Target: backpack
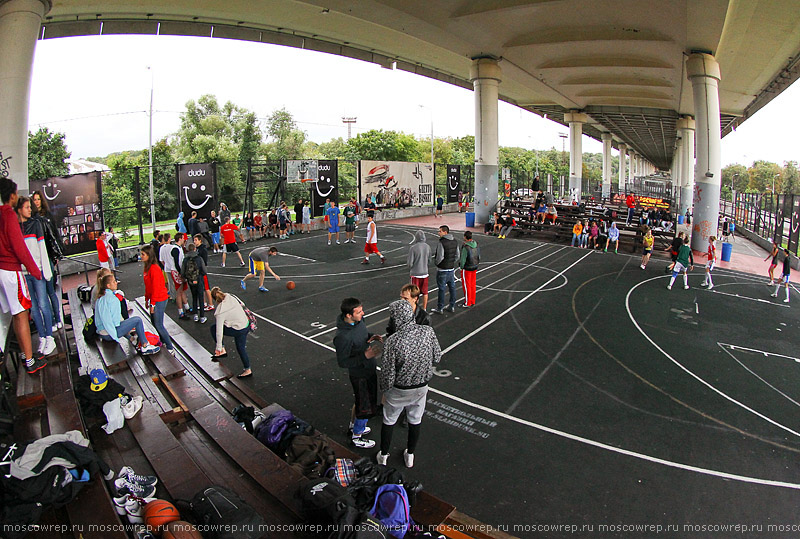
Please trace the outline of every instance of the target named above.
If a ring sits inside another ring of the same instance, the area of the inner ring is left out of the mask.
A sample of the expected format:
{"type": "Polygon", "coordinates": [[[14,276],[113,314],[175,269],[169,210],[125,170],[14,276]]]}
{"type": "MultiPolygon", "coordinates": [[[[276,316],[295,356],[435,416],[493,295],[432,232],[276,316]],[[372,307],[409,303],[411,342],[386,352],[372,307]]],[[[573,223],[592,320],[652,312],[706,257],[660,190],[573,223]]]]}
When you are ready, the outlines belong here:
{"type": "Polygon", "coordinates": [[[381,521],[382,524],[388,529],[390,534],[400,539],[402,539],[413,525],[410,515],[410,507],[407,495],[405,489],[402,485],[392,484],[387,484],[378,488],[375,498],[374,504],[370,513],[381,521]]]}
{"type": "Polygon", "coordinates": [[[331,479],[325,478],[308,479],[300,485],[298,493],[301,503],[301,510],[306,519],[312,523],[337,523],[348,509],[354,507],[354,501],[346,489],[331,479]]]}
{"type": "Polygon", "coordinates": [[[186,259],[186,265],[185,278],[188,282],[190,284],[196,281],[199,282],[199,269],[196,262],[193,257],[191,257],[186,259]]]}
{"type": "Polygon", "coordinates": [[[94,342],[97,336],[97,330],[93,315],[86,319],[82,332],[84,340],[85,342],[90,343],[94,342]]]}
{"type": "Polygon", "coordinates": [[[478,247],[474,249],[468,245],[465,245],[464,248],[466,250],[467,254],[465,265],[463,269],[467,271],[476,271],[478,267],[480,260],[480,251],[478,247]]]}
{"type": "Polygon", "coordinates": [[[330,535],[330,539],[388,539],[391,537],[388,531],[381,522],[366,511],[361,511],[355,508],[348,508],[339,521],[337,527],[338,531],[330,535]]]}
{"type": "Polygon", "coordinates": [[[283,458],[285,458],[286,452],[294,437],[298,435],[305,435],[307,436],[313,434],[314,429],[310,424],[299,418],[293,418],[287,425],[285,430],[282,435],[280,441],[277,445],[274,450],[277,454],[283,458]]]}
{"type": "Polygon", "coordinates": [[[264,421],[260,424],[255,434],[257,438],[261,443],[274,450],[276,449],[283,436],[283,435],[289,424],[295,418],[290,410],[279,410],[274,412],[264,421]]]}
{"type": "Polygon", "coordinates": [[[254,434],[253,426],[253,422],[256,416],[254,407],[240,404],[233,409],[231,413],[235,421],[241,425],[245,430],[251,434],[254,434]]]}
{"type": "Polygon", "coordinates": [[[335,457],[334,452],[330,447],[325,439],[319,434],[310,436],[298,435],[293,437],[286,454],[286,462],[305,476],[311,478],[317,478],[322,476],[335,462],[335,457]]]}
{"type": "Polygon", "coordinates": [[[257,331],[257,321],[255,316],[237,296],[233,296],[239,303],[248,319],[250,331],[257,331]]]}
{"type": "Polygon", "coordinates": [[[337,458],[335,462],[335,466],[331,468],[326,472],[326,476],[332,479],[345,488],[356,479],[356,471],[354,463],[351,459],[345,458],[337,458]]]}
{"type": "Polygon", "coordinates": [[[190,502],[191,511],[199,525],[204,528],[204,537],[212,539],[256,539],[262,536],[265,522],[259,514],[236,494],[221,486],[212,486],[203,490],[194,496],[190,502]]]}

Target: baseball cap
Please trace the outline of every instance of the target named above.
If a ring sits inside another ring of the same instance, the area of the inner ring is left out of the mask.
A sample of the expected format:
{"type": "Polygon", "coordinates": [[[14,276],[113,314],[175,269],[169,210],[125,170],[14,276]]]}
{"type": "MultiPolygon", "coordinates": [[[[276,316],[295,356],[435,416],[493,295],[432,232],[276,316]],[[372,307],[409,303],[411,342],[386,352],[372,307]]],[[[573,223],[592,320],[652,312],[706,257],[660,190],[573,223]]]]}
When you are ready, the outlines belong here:
{"type": "Polygon", "coordinates": [[[91,390],[97,392],[102,391],[106,386],[108,381],[108,377],[106,373],[103,369],[93,369],[90,373],[91,382],[90,387],[91,390]]]}

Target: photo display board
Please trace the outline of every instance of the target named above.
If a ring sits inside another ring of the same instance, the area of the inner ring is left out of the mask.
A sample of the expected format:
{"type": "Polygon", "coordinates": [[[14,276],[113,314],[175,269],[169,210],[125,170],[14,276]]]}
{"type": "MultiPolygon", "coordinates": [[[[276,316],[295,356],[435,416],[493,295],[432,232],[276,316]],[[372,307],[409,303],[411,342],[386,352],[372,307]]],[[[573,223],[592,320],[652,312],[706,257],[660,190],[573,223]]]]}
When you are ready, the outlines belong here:
{"type": "Polygon", "coordinates": [[[418,163],[383,161],[360,161],[360,191],[365,200],[374,197],[378,208],[405,207],[416,205],[428,205],[434,202],[434,179],[433,168],[430,163],[418,163]]]}
{"type": "Polygon", "coordinates": [[[46,200],[51,213],[62,237],[64,255],[72,255],[95,250],[96,246],[95,242],[104,228],[104,224],[101,201],[101,171],[93,172],[31,181],[30,186],[31,191],[40,191],[46,200]]]}

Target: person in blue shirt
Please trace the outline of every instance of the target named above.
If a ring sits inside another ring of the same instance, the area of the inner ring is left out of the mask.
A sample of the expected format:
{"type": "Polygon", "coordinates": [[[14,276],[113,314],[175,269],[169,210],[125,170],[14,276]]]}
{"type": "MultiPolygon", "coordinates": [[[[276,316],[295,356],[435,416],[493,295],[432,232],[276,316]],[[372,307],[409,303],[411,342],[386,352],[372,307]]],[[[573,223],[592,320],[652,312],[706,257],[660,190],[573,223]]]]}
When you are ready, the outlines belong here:
{"type": "Polygon", "coordinates": [[[103,276],[98,286],[98,298],[95,304],[94,319],[98,335],[104,340],[121,342],[131,330],[136,330],[138,338],[137,350],[144,355],[157,353],[161,348],[149,344],[146,337],[143,322],[140,317],[134,315],[122,321],[121,308],[121,299],[116,295],[117,287],[117,282],[113,274],[103,276]]]}
{"type": "Polygon", "coordinates": [[[441,217],[443,213],[443,208],[444,200],[441,194],[439,194],[436,201],[436,214],[435,212],[436,217],[441,217]]]}
{"type": "Polygon", "coordinates": [[[617,227],[615,222],[612,222],[610,227],[608,231],[608,237],[604,251],[607,252],[610,243],[614,242],[615,246],[614,252],[617,253],[619,244],[619,230],[617,227]]]}
{"type": "Polygon", "coordinates": [[[327,210],[328,224],[329,225],[328,232],[328,245],[331,245],[332,236],[335,234],[336,244],[340,245],[339,236],[339,228],[340,212],[337,201],[333,201],[330,208],[327,210]]]}

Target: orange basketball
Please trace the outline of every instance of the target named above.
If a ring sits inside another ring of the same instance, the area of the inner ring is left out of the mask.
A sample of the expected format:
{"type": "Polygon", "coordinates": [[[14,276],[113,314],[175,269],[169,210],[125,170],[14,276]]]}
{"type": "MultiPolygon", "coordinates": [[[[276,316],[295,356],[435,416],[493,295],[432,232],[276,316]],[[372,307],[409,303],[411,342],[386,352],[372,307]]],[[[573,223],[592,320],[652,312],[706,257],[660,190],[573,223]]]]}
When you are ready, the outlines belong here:
{"type": "Polygon", "coordinates": [[[190,522],[180,521],[176,521],[170,522],[164,525],[162,535],[162,539],[202,539],[202,535],[190,522]]]}
{"type": "Polygon", "coordinates": [[[295,282],[291,281],[287,282],[286,286],[288,290],[292,290],[295,289],[295,282]]]}
{"type": "Polygon", "coordinates": [[[158,499],[148,503],[145,507],[144,514],[144,521],[148,531],[159,533],[164,525],[174,521],[178,521],[181,517],[179,512],[173,504],[165,500],[158,499]]]}

